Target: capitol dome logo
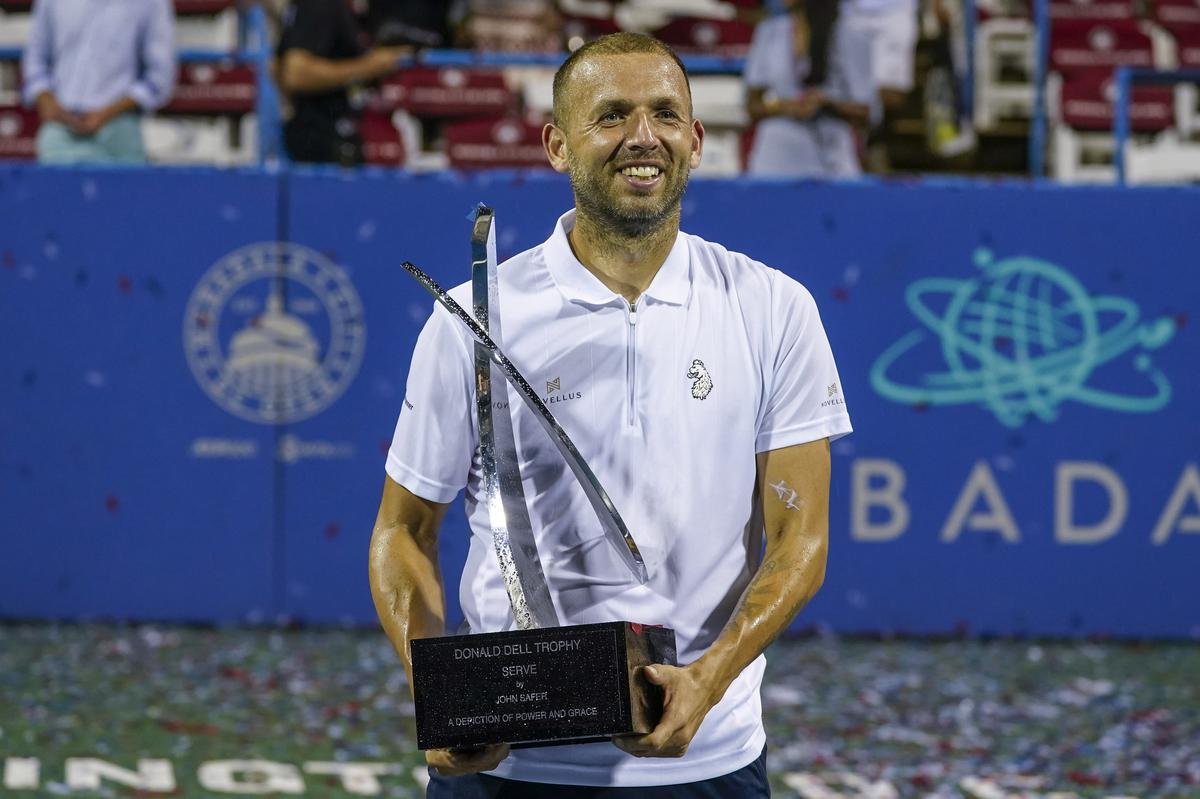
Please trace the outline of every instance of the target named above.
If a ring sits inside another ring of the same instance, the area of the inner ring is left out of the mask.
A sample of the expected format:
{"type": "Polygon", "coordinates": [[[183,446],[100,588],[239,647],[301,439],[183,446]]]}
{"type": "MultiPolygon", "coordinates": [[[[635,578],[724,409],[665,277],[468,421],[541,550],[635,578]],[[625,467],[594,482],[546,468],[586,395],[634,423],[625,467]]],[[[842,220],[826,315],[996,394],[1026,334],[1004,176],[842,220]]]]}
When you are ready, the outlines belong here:
{"type": "Polygon", "coordinates": [[[200,385],[217,404],[236,417],[263,424],[279,424],[299,421],[313,416],[330,406],[352,382],[361,362],[365,344],[365,326],[360,298],[345,271],[320,253],[294,243],[268,242],[245,246],[225,256],[205,273],[190,297],[185,314],[183,334],[187,362],[200,385]]]}

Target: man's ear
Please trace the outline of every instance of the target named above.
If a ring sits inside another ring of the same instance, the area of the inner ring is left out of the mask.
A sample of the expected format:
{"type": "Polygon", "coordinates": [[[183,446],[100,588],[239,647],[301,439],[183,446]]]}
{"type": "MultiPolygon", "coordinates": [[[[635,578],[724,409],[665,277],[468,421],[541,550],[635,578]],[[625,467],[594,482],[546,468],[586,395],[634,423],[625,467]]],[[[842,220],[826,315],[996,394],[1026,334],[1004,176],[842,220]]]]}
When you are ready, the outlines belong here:
{"type": "Polygon", "coordinates": [[[699,119],[693,119],[692,124],[693,139],[689,161],[689,167],[694,170],[700,166],[702,153],[703,142],[705,134],[704,128],[699,119]]]}
{"type": "Polygon", "coordinates": [[[550,164],[557,172],[564,173],[568,171],[567,146],[564,132],[552,123],[547,123],[544,127],[542,133],[542,143],[550,164]]]}

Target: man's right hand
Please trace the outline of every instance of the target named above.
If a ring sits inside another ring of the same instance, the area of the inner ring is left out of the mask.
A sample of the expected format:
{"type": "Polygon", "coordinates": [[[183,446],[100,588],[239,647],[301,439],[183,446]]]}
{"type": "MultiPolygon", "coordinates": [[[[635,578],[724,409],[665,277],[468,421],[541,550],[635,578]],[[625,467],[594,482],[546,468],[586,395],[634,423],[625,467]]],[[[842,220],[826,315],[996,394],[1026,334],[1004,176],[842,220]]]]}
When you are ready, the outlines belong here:
{"type": "Polygon", "coordinates": [[[501,744],[467,749],[435,749],[425,751],[427,762],[440,776],[460,776],[492,770],[509,755],[510,747],[506,744],[501,744]]]}
{"type": "Polygon", "coordinates": [[[52,92],[44,91],[36,98],[36,105],[40,121],[44,123],[53,122],[69,123],[72,117],[63,109],[52,92]]]}

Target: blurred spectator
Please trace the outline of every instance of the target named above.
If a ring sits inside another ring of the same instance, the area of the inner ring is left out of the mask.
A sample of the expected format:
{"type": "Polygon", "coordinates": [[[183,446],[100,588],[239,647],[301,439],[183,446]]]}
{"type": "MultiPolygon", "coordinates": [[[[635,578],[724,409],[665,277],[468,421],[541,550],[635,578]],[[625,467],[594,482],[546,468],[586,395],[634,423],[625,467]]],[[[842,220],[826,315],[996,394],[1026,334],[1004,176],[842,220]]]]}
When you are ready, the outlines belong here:
{"type": "Polygon", "coordinates": [[[470,0],[463,26],[464,45],[478,51],[501,52],[558,52],[564,47],[562,19],[554,0],[470,0]]]}
{"type": "Polygon", "coordinates": [[[461,16],[463,0],[452,2],[445,0],[371,0],[365,16],[365,24],[374,44],[387,46],[408,45],[419,48],[446,48],[452,46],[453,40],[450,20],[461,16]]]}
{"type": "Polygon", "coordinates": [[[298,162],[334,163],[346,166],[361,165],[364,159],[359,125],[361,114],[349,91],[351,87],[386,75],[397,69],[399,59],[412,53],[412,48],[387,46],[367,49],[364,35],[344,0],[294,0],[285,12],[278,50],[280,88],[290,98],[292,113],[284,126],[284,142],[290,158],[298,162]]]}
{"type": "Polygon", "coordinates": [[[922,26],[929,45],[930,66],[923,82],[923,101],[927,143],[931,153],[946,158],[955,157],[975,148],[976,140],[973,125],[961,91],[966,69],[966,43],[964,34],[963,9],[959,0],[925,0],[922,15],[922,26]]]}
{"type": "Polygon", "coordinates": [[[900,110],[913,87],[914,77],[914,58],[918,29],[918,0],[841,0],[841,19],[844,26],[867,51],[882,110],[881,124],[876,129],[869,158],[875,171],[887,171],[886,140],[890,130],[890,124],[900,110]]]}
{"type": "Polygon", "coordinates": [[[23,91],[25,102],[36,105],[41,122],[37,137],[38,159],[45,163],[144,163],[146,159],[139,114],[157,109],[169,100],[175,82],[174,17],[170,0],[127,0],[123,2],[80,0],[38,0],[34,4],[30,36],[22,57],[23,91]]]}
{"type": "Polygon", "coordinates": [[[756,28],[744,71],[748,115],[758,125],[746,172],[753,175],[787,177],[853,177],[862,174],[857,152],[855,128],[865,126],[870,120],[875,91],[867,48],[854,41],[856,35],[836,21],[833,5],[810,1],[793,3],[789,12],[766,20],[756,28]],[[825,64],[817,63],[817,53],[824,53],[825,64]],[[810,74],[820,80],[809,82],[810,74]]]}

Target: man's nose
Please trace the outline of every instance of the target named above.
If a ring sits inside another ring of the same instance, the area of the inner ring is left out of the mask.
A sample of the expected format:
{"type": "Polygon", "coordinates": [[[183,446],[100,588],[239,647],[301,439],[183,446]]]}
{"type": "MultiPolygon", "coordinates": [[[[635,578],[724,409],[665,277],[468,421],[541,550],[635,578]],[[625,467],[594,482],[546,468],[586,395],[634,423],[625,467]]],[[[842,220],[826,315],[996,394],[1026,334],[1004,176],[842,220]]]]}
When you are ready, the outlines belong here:
{"type": "Polygon", "coordinates": [[[633,122],[633,128],[627,139],[627,144],[630,148],[639,149],[650,149],[658,145],[658,138],[653,127],[650,114],[645,112],[634,113],[633,122]]]}

